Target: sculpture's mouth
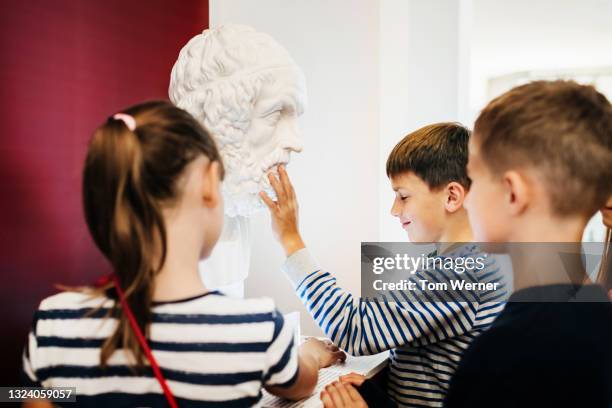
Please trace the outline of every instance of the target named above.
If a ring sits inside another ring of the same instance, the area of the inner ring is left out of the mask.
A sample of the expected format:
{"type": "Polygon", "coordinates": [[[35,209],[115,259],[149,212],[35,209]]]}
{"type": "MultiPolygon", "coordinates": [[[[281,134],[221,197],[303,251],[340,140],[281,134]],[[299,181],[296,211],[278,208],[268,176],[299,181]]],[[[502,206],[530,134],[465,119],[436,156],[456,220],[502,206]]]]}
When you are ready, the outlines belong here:
{"type": "Polygon", "coordinates": [[[265,176],[266,175],[271,172],[274,174],[278,175],[277,167],[280,165],[285,165],[289,162],[290,156],[290,152],[284,149],[282,149],[270,155],[269,159],[266,162],[262,168],[265,176]]]}
{"type": "Polygon", "coordinates": [[[281,161],[277,162],[268,167],[265,172],[266,174],[266,175],[271,172],[276,175],[278,175],[278,166],[283,165],[285,165],[289,162],[287,161],[281,161]]]}

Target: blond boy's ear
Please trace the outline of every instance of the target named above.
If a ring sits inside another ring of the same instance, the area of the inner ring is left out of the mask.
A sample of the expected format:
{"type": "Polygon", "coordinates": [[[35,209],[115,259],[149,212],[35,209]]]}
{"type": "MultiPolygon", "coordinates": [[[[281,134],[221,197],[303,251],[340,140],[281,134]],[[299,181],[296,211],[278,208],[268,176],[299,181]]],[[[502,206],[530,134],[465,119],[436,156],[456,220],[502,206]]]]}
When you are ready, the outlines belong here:
{"type": "Polygon", "coordinates": [[[525,211],[531,201],[532,189],[531,184],[524,174],[514,171],[507,171],[503,176],[504,193],[505,195],[504,200],[511,215],[519,215],[525,211]]]}
{"type": "Polygon", "coordinates": [[[458,182],[450,182],[446,187],[446,192],[447,194],[445,206],[446,211],[453,213],[463,208],[463,204],[467,193],[466,189],[458,182]]]}

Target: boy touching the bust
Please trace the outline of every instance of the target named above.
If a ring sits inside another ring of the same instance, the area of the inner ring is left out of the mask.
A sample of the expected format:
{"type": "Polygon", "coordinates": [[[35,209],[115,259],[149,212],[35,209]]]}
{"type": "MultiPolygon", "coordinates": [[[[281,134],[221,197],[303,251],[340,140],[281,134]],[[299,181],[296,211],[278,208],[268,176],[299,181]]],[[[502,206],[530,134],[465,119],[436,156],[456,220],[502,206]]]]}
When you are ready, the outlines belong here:
{"type": "MultiPolygon", "coordinates": [[[[283,269],[293,284],[296,292],[322,330],[339,347],[354,355],[368,355],[390,350],[388,396],[399,406],[441,406],[451,378],[463,352],[474,338],[488,327],[503,306],[503,291],[491,292],[482,297],[447,301],[414,302],[398,299],[393,302],[370,302],[354,298],[350,293],[338,287],[334,276],[320,269],[302,241],[297,223],[297,198],[285,170],[281,166],[279,170],[280,180],[271,175],[270,180],[279,200],[275,202],[262,192],[262,197],[271,211],[273,228],[288,257],[283,269]]],[[[439,242],[440,253],[431,256],[458,257],[476,257],[481,252],[472,242],[472,233],[463,202],[470,185],[466,170],[469,131],[462,126],[452,123],[439,123],[422,128],[406,136],[393,150],[388,158],[386,171],[396,195],[391,211],[407,232],[412,242],[439,242]],[[464,243],[453,247],[450,243],[464,243]]],[[[496,279],[497,264],[491,258],[485,267],[471,276],[477,282],[487,282],[496,279]]],[[[416,275],[429,273],[429,270],[419,270],[416,275]]]]}

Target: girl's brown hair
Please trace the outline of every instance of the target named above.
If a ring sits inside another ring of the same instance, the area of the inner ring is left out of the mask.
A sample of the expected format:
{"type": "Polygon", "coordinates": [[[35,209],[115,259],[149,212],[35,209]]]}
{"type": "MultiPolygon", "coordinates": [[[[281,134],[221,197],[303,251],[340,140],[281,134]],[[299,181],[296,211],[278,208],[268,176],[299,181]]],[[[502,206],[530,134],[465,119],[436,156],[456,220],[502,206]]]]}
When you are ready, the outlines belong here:
{"type": "MultiPolygon", "coordinates": [[[[167,247],[166,230],[160,208],[161,203],[171,203],[178,196],[177,181],[188,164],[201,155],[221,163],[220,155],[211,136],[190,114],[166,101],[152,101],[130,107],[122,112],[135,118],[136,126],[132,132],[122,120],[110,118],[96,130],[89,144],[83,175],[82,196],[86,222],[96,245],[110,262],[125,294],[126,300],[133,313],[142,332],[148,337],[148,328],[152,318],[151,309],[154,277],[164,265],[167,247]]],[[[118,318],[117,330],[104,342],[101,351],[100,362],[103,367],[115,350],[123,348],[132,352],[137,366],[144,366],[145,356],[124,313],[120,313],[120,303],[116,301],[110,313],[118,318]]],[[[104,293],[116,299],[116,294],[109,286],[97,289],[98,294],[104,293]]]]}

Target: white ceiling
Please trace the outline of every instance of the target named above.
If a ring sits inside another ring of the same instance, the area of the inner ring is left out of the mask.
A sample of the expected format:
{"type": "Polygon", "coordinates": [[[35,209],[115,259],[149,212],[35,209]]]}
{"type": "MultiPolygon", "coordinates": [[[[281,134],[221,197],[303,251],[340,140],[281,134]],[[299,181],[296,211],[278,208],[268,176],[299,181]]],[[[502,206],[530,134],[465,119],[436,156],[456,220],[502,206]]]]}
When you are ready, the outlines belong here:
{"type": "Polygon", "coordinates": [[[474,68],[486,75],[499,75],[521,70],[544,69],[558,69],[612,65],[612,0],[473,0],[472,63],[474,68]]]}

